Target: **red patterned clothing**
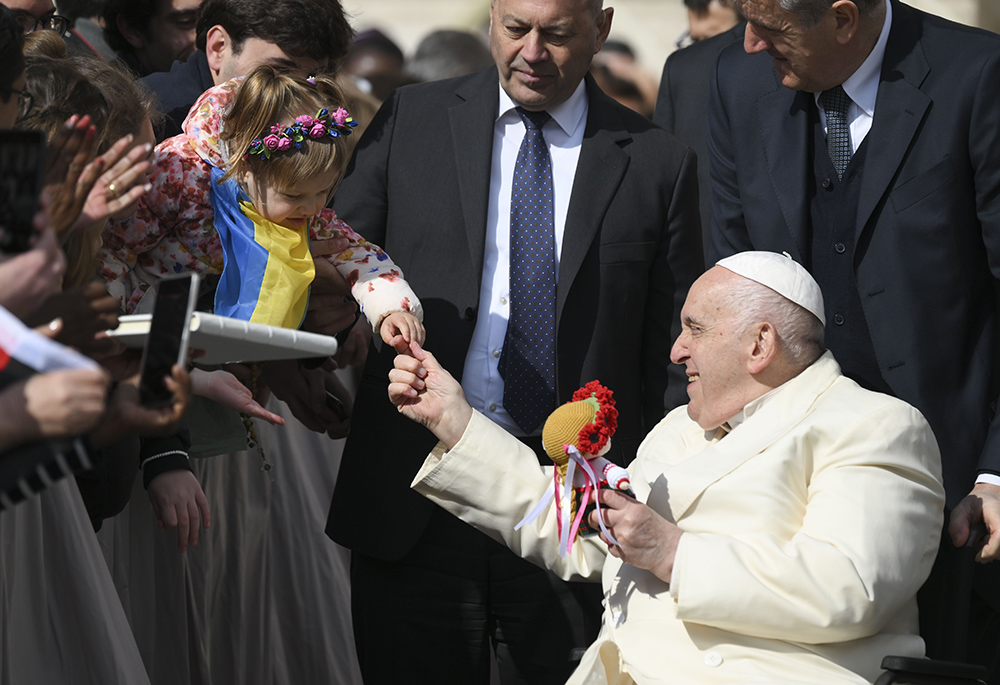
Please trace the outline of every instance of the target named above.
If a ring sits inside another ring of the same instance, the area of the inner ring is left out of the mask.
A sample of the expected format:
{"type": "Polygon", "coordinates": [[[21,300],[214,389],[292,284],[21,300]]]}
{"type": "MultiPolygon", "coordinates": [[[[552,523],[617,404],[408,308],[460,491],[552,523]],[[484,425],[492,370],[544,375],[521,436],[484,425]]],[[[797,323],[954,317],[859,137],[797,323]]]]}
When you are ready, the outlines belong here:
{"type": "MultiPolygon", "coordinates": [[[[118,298],[127,313],[147,311],[151,308],[143,300],[148,288],[164,275],[192,271],[204,274],[221,274],[223,267],[222,247],[213,223],[214,214],[210,197],[211,167],[225,169],[224,157],[220,150],[219,134],[222,115],[236,91],[239,81],[231,81],[208,90],[197,101],[183,124],[184,134],[163,141],[156,149],[154,166],[149,179],[153,187],[140,201],[134,218],[109,224],[104,234],[101,271],[111,293],[118,298]]],[[[396,311],[409,311],[422,320],[423,316],[421,304],[396,266],[380,248],[359,236],[327,207],[309,223],[310,238],[314,240],[342,237],[350,241],[346,250],[328,258],[348,282],[355,298],[374,329],[386,314],[396,311]]]]}

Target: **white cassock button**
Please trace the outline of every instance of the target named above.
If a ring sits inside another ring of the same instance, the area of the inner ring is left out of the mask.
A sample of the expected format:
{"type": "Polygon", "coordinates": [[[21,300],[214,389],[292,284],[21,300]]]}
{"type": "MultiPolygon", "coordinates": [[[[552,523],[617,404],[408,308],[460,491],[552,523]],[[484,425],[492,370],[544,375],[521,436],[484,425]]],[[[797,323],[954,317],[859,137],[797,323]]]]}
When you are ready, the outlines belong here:
{"type": "Polygon", "coordinates": [[[721,665],[723,661],[722,655],[715,651],[710,651],[705,654],[704,660],[706,665],[712,667],[716,667],[721,665]]]}

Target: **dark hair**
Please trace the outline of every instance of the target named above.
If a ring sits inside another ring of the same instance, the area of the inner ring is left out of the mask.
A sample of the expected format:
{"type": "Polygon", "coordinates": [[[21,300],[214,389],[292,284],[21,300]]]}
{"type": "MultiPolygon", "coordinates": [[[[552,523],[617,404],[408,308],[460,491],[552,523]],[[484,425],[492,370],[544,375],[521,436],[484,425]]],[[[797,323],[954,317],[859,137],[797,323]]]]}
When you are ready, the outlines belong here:
{"type": "Polygon", "coordinates": [[[133,49],[131,45],[121,33],[118,26],[118,18],[120,17],[129,25],[145,33],[150,21],[157,11],[159,4],[162,0],[105,0],[101,16],[104,22],[103,35],[110,48],[118,52],[127,52],[133,49]]]}
{"type": "Polygon", "coordinates": [[[24,70],[23,46],[24,40],[22,27],[15,17],[12,11],[4,5],[0,5],[0,97],[6,104],[13,95],[10,91],[14,83],[20,76],[24,70]]]}
{"type": "Polygon", "coordinates": [[[296,57],[308,57],[317,61],[336,61],[346,54],[354,33],[339,0],[205,0],[199,9],[196,44],[199,49],[205,50],[208,31],[217,24],[225,29],[233,43],[233,50],[238,53],[248,38],[256,38],[276,45],[288,55],[296,57]]]}

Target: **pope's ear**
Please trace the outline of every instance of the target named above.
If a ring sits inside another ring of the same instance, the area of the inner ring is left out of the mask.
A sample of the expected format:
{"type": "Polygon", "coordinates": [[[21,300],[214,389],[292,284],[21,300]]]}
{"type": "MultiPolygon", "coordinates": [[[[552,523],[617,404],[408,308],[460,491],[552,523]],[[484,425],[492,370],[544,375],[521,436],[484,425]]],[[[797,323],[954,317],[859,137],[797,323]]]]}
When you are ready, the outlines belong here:
{"type": "Polygon", "coordinates": [[[769,366],[777,355],[779,342],[776,331],[773,325],[764,321],[755,328],[755,334],[751,340],[752,348],[747,363],[748,372],[753,375],[760,373],[769,366]]]}

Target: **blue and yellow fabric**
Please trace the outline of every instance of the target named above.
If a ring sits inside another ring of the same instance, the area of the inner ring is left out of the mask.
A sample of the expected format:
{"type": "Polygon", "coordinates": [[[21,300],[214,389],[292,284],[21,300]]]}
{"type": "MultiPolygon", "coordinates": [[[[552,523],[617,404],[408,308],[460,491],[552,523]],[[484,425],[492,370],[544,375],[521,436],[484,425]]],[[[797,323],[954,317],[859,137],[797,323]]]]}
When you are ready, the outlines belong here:
{"type": "Polygon", "coordinates": [[[296,329],[300,327],[308,307],[309,287],[315,276],[315,266],[311,255],[308,227],[305,223],[299,230],[278,225],[260,216],[233,178],[219,185],[223,172],[212,167],[211,197],[214,213],[214,224],[223,247],[224,266],[215,297],[215,314],[252,322],[296,329]]]}

